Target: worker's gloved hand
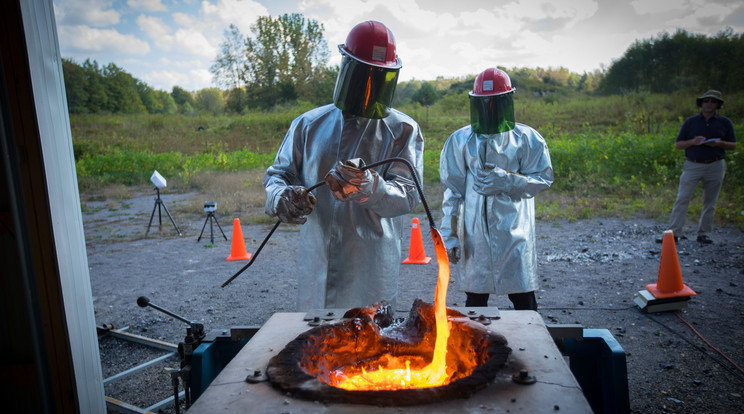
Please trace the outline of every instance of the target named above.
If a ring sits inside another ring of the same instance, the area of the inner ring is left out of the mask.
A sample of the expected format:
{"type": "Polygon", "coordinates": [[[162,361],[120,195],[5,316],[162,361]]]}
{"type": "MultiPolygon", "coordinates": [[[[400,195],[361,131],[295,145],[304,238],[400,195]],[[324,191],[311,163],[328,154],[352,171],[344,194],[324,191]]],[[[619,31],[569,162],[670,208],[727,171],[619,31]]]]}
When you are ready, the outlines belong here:
{"type": "Polygon", "coordinates": [[[334,168],[329,171],[325,178],[325,181],[335,198],[341,201],[356,201],[360,202],[365,201],[374,190],[378,179],[378,173],[370,169],[362,170],[365,165],[362,159],[357,158],[349,160],[343,162],[339,161],[334,168]]]}
{"type": "Polygon", "coordinates": [[[447,248],[447,253],[449,261],[454,264],[458,263],[460,259],[460,250],[459,246],[455,246],[448,249],[447,248]]]}
{"type": "Polygon", "coordinates": [[[307,220],[306,216],[313,212],[316,201],[316,197],[304,187],[300,186],[289,186],[284,189],[276,196],[275,201],[274,213],[282,222],[294,224],[304,224],[307,220]]]}
{"type": "Polygon", "coordinates": [[[500,167],[495,167],[489,170],[483,169],[479,169],[475,171],[474,182],[474,190],[478,193],[484,196],[492,196],[496,194],[506,192],[509,188],[508,172],[500,167]]]}

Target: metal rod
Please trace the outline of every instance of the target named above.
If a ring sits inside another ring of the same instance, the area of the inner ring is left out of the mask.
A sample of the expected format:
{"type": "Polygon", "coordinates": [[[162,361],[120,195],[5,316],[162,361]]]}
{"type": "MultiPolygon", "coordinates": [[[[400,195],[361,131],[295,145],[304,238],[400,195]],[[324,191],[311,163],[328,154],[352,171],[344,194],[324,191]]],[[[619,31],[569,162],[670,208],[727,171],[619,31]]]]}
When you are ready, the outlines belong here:
{"type": "MultiPolygon", "coordinates": [[[[170,405],[168,404],[174,403],[175,399],[174,397],[169,397],[157,403],[150,406],[145,409],[147,413],[153,413],[157,412],[164,407],[170,405]]],[[[185,392],[184,391],[180,391],[178,395],[179,397],[183,397],[185,396],[185,392]]]]}
{"type": "MultiPolygon", "coordinates": [[[[420,197],[422,203],[424,207],[431,229],[436,229],[436,225],[431,212],[425,198],[424,193],[418,178],[418,175],[413,166],[407,159],[397,157],[393,157],[367,165],[361,168],[362,171],[381,165],[396,162],[400,162],[407,166],[411,173],[413,178],[414,184],[420,197]]],[[[260,252],[281,223],[280,219],[274,225],[259,247],[253,255],[250,261],[231,277],[221,285],[222,289],[230,283],[249,267],[251,266],[260,252]]],[[[325,184],[325,181],[321,181],[307,189],[311,191],[325,184]]]]}
{"type": "Polygon", "coordinates": [[[118,330],[113,329],[106,331],[106,335],[108,335],[122,339],[127,340],[145,345],[151,346],[157,348],[167,351],[177,351],[178,346],[175,344],[130,333],[126,332],[122,329],[118,330]]]}
{"type": "Polygon", "coordinates": [[[172,371],[171,374],[172,384],[174,391],[174,398],[173,396],[175,410],[176,414],[180,414],[179,390],[179,371],[172,371]]]}
{"type": "Polygon", "coordinates": [[[229,241],[228,240],[219,222],[213,213],[212,217],[214,218],[214,222],[216,223],[222,234],[225,241],[229,241]]]}
{"type": "MultiPolygon", "coordinates": [[[[152,412],[148,410],[137,407],[133,405],[105,395],[106,404],[108,411],[121,413],[128,414],[152,414],[152,412]]],[[[172,399],[172,397],[169,398],[172,399]]]]}
{"type": "Polygon", "coordinates": [[[109,377],[103,380],[104,385],[117,381],[130,375],[140,371],[150,366],[178,355],[178,352],[173,352],[148,361],[144,363],[109,377]]]}
{"type": "Polygon", "coordinates": [[[137,304],[141,307],[149,306],[154,308],[166,314],[182,321],[190,325],[193,325],[193,322],[185,318],[167,310],[151,303],[148,298],[144,296],[140,296],[137,300],[137,304]]]}

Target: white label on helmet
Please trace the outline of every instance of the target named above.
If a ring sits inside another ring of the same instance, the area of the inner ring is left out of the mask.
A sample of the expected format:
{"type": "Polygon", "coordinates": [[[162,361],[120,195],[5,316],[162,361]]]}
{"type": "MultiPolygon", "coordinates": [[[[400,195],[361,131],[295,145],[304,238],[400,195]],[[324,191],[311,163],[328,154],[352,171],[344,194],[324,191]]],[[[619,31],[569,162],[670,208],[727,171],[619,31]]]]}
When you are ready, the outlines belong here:
{"type": "Polygon", "coordinates": [[[387,48],[383,46],[373,46],[372,56],[372,60],[375,61],[385,61],[386,54],[387,50],[387,48]]]}
{"type": "Polygon", "coordinates": [[[483,83],[483,91],[491,91],[494,89],[493,86],[493,80],[484,80],[483,83]]]}

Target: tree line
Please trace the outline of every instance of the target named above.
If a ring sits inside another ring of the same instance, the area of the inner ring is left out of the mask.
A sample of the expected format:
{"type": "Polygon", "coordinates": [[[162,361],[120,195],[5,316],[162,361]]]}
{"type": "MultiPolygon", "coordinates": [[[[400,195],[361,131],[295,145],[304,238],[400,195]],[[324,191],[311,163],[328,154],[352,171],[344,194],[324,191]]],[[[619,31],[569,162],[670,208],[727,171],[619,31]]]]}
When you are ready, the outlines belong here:
{"type": "Polygon", "coordinates": [[[191,114],[196,112],[211,113],[220,113],[224,111],[223,92],[217,88],[206,88],[193,93],[175,85],[170,92],[156,90],[112,63],[100,67],[97,62],[86,59],[81,65],[70,59],[62,58],[63,73],[69,112],[75,114],[129,113],[172,114],[176,113],[191,114]]]}
{"type": "MultiPolygon", "coordinates": [[[[295,13],[274,17],[259,17],[251,28],[252,36],[247,37],[233,24],[227,28],[217,56],[210,68],[216,87],[191,92],[175,85],[170,92],[154,89],[113,63],[102,66],[89,59],[80,64],[70,59],[62,59],[69,113],[149,113],[153,114],[234,113],[240,114],[255,110],[265,110],[299,101],[320,105],[331,102],[338,66],[328,66],[329,53],[322,24],[295,13]]],[[[576,92],[609,94],[644,91],[662,93],[684,90],[697,93],[710,88],[731,92],[744,90],[744,34],[736,34],[729,28],[712,37],[693,34],[680,30],[672,35],[664,33],[655,38],[634,42],[625,53],[605,70],[576,74],[565,68],[505,68],[519,92],[554,101],[562,94],[576,92]]],[[[461,94],[471,90],[475,74],[458,78],[438,78],[434,80],[401,82],[397,87],[394,105],[398,106],[413,103],[428,106],[449,95],[461,94]]]]}
{"type": "Polygon", "coordinates": [[[708,89],[716,89],[725,92],[735,92],[744,90],[744,33],[737,34],[728,28],[711,37],[679,30],[673,34],[663,33],[652,39],[637,41],[627,49],[623,56],[611,65],[602,78],[599,90],[604,93],[620,93],[628,91],[644,91],[656,93],[667,93],[681,90],[701,93],[708,89]]]}

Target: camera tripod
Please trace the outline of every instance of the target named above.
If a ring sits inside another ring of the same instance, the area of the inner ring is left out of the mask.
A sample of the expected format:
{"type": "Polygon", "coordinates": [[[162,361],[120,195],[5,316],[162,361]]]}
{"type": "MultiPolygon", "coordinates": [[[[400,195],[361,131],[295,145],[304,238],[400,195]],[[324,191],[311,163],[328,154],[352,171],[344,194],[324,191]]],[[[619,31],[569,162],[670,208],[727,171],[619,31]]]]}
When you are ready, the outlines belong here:
{"type": "Polygon", "coordinates": [[[171,222],[175,228],[179,236],[182,235],[180,230],[174,221],[166,206],[160,197],[160,192],[158,187],[156,187],[157,195],[148,226],[145,237],[147,236],[151,227],[155,212],[156,208],[158,210],[159,228],[163,227],[162,226],[162,221],[161,208],[164,209],[170,219],[171,222]]]}
{"type": "Polygon", "coordinates": [[[210,224],[210,244],[214,244],[213,226],[212,222],[216,223],[222,234],[226,242],[228,240],[217,219],[213,211],[208,211],[205,221],[200,234],[197,240],[199,242],[204,232],[207,222],[211,223],[210,224]]]}

